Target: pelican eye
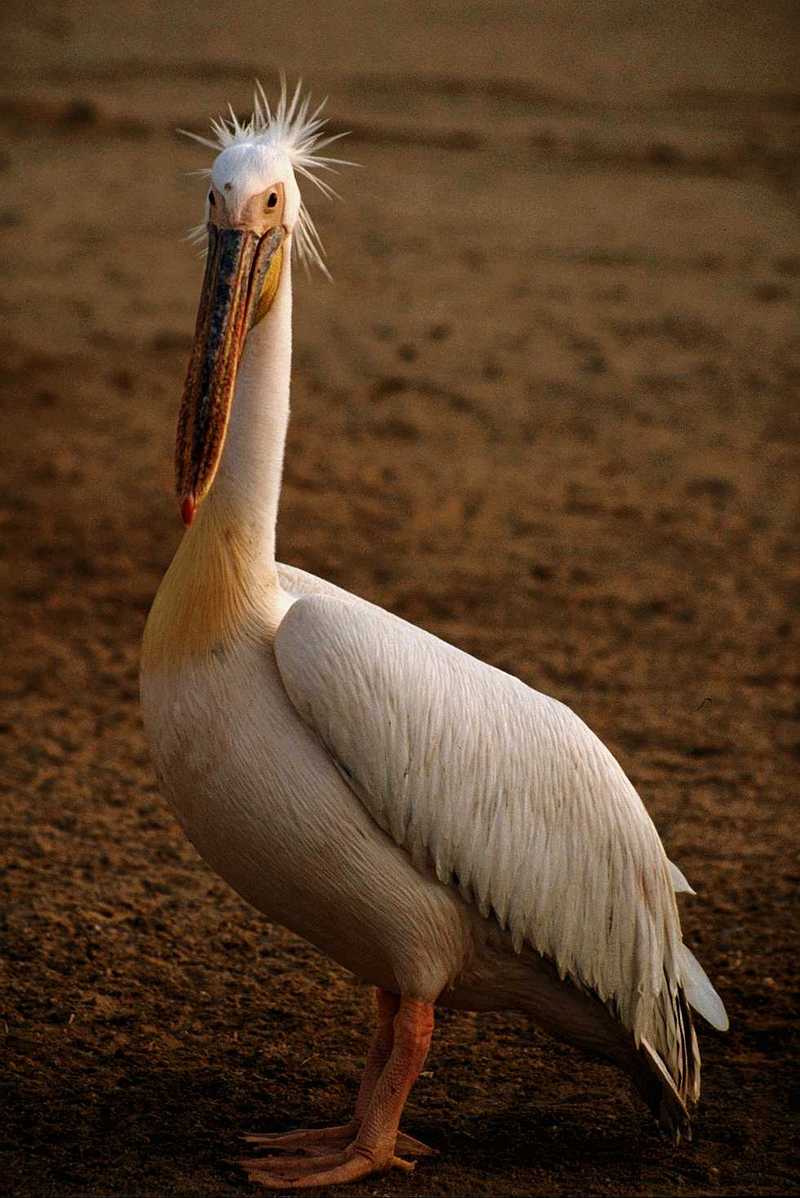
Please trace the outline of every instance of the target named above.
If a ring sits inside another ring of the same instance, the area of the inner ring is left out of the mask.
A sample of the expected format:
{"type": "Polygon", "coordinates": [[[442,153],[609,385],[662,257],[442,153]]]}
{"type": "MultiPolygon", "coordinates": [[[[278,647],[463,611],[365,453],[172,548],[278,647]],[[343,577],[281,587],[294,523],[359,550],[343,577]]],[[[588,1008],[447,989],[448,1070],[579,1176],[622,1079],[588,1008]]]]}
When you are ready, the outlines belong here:
{"type": "Polygon", "coordinates": [[[267,208],[273,209],[277,205],[278,199],[276,192],[271,192],[267,200],[267,208]]]}

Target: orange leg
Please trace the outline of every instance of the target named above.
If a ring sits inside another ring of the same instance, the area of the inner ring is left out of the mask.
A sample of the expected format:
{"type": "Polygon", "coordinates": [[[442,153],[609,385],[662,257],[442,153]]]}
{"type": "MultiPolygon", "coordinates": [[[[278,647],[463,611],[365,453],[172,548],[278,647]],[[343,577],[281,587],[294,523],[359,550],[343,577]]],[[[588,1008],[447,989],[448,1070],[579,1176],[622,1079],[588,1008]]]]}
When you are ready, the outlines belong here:
{"type": "Polygon", "coordinates": [[[394,1022],[400,1007],[400,997],[388,991],[377,989],[375,993],[377,1012],[376,1029],[368,1053],[365,1068],[361,1080],[354,1113],[354,1132],[358,1131],[366,1113],[374,1090],[392,1051],[394,1040],[394,1022]]]}
{"type": "MultiPolygon", "coordinates": [[[[369,1050],[357,1098],[353,1120],[345,1124],[324,1128],[295,1130],[291,1132],[262,1134],[248,1133],[242,1137],[247,1143],[271,1152],[314,1155],[327,1155],[335,1148],[344,1148],[354,1140],[360,1128],[374,1088],[391,1053],[394,1041],[394,1020],[400,1007],[400,998],[389,991],[376,989],[377,1018],[376,1028],[369,1050]]],[[[434,1155],[435,1151],[413,1137],[399,1131],[396,1147],[398,1152],[413,1156],[434,1155]]]]}
{"type": "Polygon", "coordinates": [[[241,1161],[250,1179],[267,1188],[286,1190],[341,1183],[394,1167],[409,1171],[414,1165],[395,1154],[400,1151],[422,1154],[432,1151],[419,1142],[398,1132],[399,1122],[407,1097],[425,1061],[433,1029],[433,1007],[429,1004],[411,999],[400,999],[383,991],[378,991],[378,1027],[369,1054],[357,1101],[354,1121],[342,1127],[295,1133],[277,1137],[247,1136],[250,1142],[274,1151],[300,1152],[306,1154],[283,1159],[253,1158],[241,1161]]]}

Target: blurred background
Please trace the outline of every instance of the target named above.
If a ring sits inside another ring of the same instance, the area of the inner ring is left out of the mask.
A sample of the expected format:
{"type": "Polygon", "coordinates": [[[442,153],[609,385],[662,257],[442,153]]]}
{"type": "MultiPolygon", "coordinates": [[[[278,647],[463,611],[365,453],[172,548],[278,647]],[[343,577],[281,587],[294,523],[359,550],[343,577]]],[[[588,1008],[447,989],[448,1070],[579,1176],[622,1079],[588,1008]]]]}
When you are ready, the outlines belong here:
{"type": "Polygon", "coordinates": [[[361,165],[340,175],[341,204],[310,199],[335,279],[297,277],[293,411],[279,534],[280,555],[394,610],[574,706],[618,755],[699,897],[682,902],[687,936],[718,986],[733,1019],[728,1037],[701,1030],[706,1083],[694,1144],[672,1151],[614,1073],[546,1040],[517,1017],[446,1014],[407,1113],[409,1129],[443,1150],[409,1180],[395,1176],[351,1188],[377,1194],[779,1193],[795,1184],[789,1094],[798,989],[790,916],[800,874],[795,853],[798,730],[796,617],[800,252],[800,30],[795,3],[433,2],[12,3],[1,16],[8,51],[1,93],[5,469],[2,475],[3,891],[6,1182],[14,1194],[242,1194],[246,1186],[231,1165],[238,1131],[337,1121],[350,1108],[366,1044],[370,995],[335,967],[245,907],[197,858],[156,791],[137,710],[138,647],[148,607],[181,533],[171,486],[172,439],[203,265],[183,234],[201,218],[208,153],[174,131],[202,131],[228,101],[245,116],[257,76],[274,95],[280,69],[326,96],[332,131],[351,130],[341,152],[361,165]]]}

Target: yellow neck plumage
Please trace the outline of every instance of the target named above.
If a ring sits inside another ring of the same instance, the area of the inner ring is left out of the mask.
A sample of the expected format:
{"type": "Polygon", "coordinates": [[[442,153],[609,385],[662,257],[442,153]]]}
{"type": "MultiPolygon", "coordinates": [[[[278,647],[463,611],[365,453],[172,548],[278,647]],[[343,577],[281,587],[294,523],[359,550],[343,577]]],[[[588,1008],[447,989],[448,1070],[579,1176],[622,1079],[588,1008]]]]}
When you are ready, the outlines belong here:
{"type": "Polygon", "coordinates": [[[271,308],[278,290],[283,263],[284,248],[282,244],[272,258],[263,286],[261,295],[253,322],[253,326],[261,321],[271,308]]]}

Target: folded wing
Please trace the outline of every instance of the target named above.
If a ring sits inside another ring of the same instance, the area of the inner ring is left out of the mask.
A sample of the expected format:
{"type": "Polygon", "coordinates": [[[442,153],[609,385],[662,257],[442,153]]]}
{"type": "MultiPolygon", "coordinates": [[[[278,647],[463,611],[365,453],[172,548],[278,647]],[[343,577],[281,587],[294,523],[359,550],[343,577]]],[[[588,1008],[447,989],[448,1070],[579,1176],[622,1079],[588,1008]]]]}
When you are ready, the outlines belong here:
{"type": "Polygon", "coordinates": [[[634,788],[611,753],[569,708],[373,605],[341,596],[307,594],[295,601],[278,630],[274,646],[278,667],[292,704],[325,745],[336,765],[377,823],[422,866],[432,864],[441,883],[456,887],[466,900],[509,932],[517,951],[526,943],[555,962],[560,974],[593,991],[633,1033],[655,1045],[669,1065],[671,1036],[664,1026],[665,1013],[675,1009],[678,990],[718,1027],[725,1021],[724,1010],[708,980],[683,944],[673,890],[689,888],[681,873],[668,861],[659,837],[634,788]]]}

